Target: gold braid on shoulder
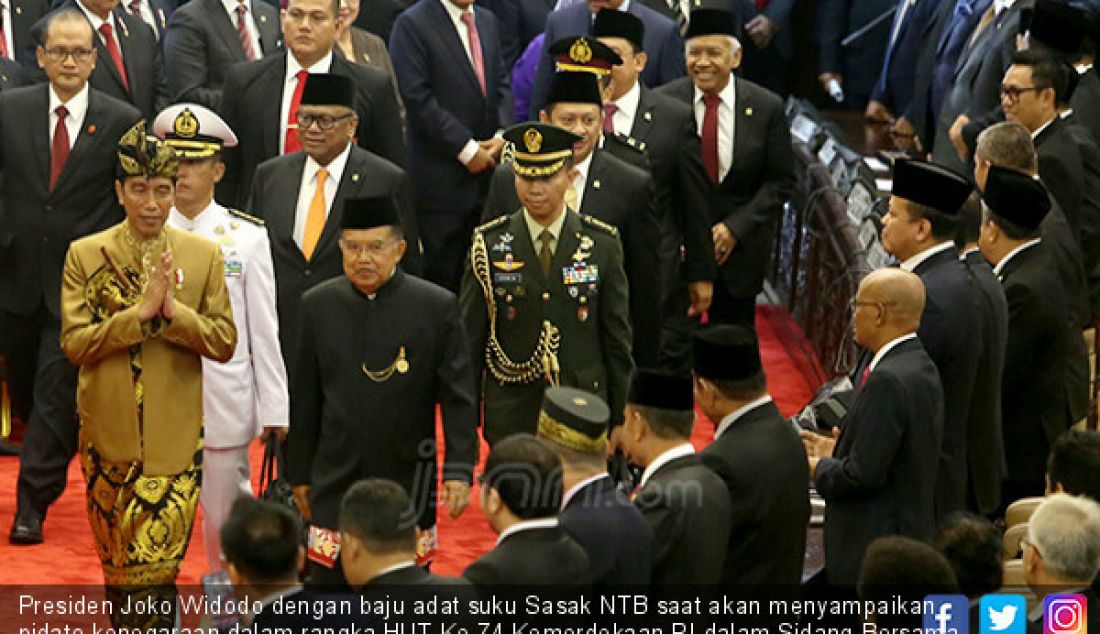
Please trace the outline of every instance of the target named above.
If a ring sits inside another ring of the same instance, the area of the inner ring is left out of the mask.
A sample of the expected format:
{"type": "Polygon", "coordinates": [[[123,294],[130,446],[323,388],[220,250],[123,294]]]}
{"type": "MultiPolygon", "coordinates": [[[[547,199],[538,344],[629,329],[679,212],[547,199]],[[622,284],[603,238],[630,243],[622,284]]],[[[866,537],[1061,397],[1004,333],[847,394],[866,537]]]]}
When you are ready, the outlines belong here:
{"type": "Polygon", "coordinates": [[[496,332],[496,305],[491,280],[489,255],[482,232],[478,231],[474,234],[472,250],[472,265],[473,271],[484,293],[488,315],[488,333],[485,355],[486,364],[493,377],[503,384],[529,384],[543,378],[552,386],[557,386],[559,382],[560,367],[558,363],[557,352],[560,346],[560,331],[548,320],[543,321],[537,344],[530,358],[522,363],[515,362],[508,356],[499,342],[496,332]]]}

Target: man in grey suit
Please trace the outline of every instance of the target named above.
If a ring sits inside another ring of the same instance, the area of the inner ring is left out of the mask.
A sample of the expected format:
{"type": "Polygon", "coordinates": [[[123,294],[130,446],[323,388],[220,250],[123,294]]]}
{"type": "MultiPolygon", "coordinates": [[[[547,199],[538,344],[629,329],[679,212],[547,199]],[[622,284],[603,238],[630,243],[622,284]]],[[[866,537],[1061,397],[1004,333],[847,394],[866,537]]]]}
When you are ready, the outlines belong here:
{"type": "Polygon", "coordinates": [[[278,50],[282,45],[278,11],[267,3],[250,0],[192,0],[171,15],[164,40],[164,50],[168,89],[173,101],[194,102],[218,111],[221,106],[221,90],[229,67],[234,64],[259,59],[278,50]]]}
{"type": "MultiPolygon", "coordinates": [[[[297,356],[297,337],[302,293],[317,284],[342,273],[342,258],[338,246],[339,230],[345,199],[388,196],[394,199],[400,211],[407,243],[417,245],[407,176],[396,165],[351,143],[358,121],[354,112],[355,88],[351,79],[342,75],[317,74],[308,76],[297,115],[303,150],[266,161],[257,169],[248,210],[267,222],[276,276],[281,345],[289,376],[294,377],[293,366],[297,356]]],[[[402,267],[409,272],[419,272],[419,254],[416,248],[408,248],[402,267]]]]}

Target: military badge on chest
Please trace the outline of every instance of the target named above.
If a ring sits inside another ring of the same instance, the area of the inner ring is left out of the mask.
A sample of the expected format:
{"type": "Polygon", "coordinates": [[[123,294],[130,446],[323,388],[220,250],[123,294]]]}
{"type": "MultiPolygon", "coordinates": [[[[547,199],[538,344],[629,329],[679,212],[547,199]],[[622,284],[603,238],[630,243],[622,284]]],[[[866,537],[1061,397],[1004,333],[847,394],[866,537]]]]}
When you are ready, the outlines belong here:
{"type": "Polygon", "coordinates": [[[493,281],[494,293],[498,299],[505,303],[504,316],[509,320],[514,320],[517,314],[517,309],[513,304],[516,299],[526,296],[523,284],[524,276],[522,269],[526,266],[525,262],[516,260],[512,251],[513,234],[506,232],[499,236],[498,241],[490,248],[493,253],[493,281]],[[501,253],[503,258],[498,259],[501,253]]]}
{"type": "Polygon", "coordinates": [[[594,243],[590,236],[578,234],[580,242],[572,256],[572,264],[562,268],[562,280],[569,296],[577,302],[577,320],[584,322],[590,317],[590,302],[595,299],[599,285],[599,266],[589,262],[594,243]]]}
{"type": "Polygon", "coordinates": [[[396,357],[390,365],[380,370],[371,370],[364,362],[361,368],[364,374],[372,381],[378,383],[384,382],[388,380],[395,374],[403,375],[408,373],[410,369],[410,365],[407,359],[406,350],[405,346],[401,346],[396,357]]]}

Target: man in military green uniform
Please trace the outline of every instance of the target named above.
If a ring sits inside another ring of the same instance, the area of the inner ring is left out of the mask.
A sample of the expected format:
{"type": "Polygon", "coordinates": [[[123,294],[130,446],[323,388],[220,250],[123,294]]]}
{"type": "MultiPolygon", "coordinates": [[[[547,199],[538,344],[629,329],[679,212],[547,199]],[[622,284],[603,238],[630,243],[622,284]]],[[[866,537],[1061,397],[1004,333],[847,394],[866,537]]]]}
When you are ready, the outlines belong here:
{"type": "Polygon", "coordinates": [[[503,137],[514,146],[515,185],[522,209],[476,228],[460,298],[484,409],[484,437],[491,444],[517,432],[535,433],[544,390],[549,385],[573,386],[597,394],[610,405],[612,426],[621,423],[628,380],[633,369],[627,283],[623,267],[623,251],[615,227],[570,209],[563,198],[577,172],[573,166],[573,146],[581,137],[552,125],[527,122],[510,128],[503,137]]]}

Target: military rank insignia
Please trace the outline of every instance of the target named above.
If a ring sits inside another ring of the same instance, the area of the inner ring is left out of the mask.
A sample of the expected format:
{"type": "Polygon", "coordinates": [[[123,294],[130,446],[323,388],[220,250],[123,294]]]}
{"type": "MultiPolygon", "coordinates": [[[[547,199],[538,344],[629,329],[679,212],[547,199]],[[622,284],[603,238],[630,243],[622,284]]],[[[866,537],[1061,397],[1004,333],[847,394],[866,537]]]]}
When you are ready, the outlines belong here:
{"type": "Polygon", "coordinates": [[[507,272],[514,272],[524,267],[525,263],[521,261],[516,261],[511,253],[507,253],[503,261],[497,261],[493,262],[493,266],[498,269],[507,272]]]}
{"type": "Polygon", "coordinates": [[[243,274],[243,263],[240,259],[234,258],[226,258],[224,261],[225,273],[225,277],[230,278],[240,278],[243,274]]]}

